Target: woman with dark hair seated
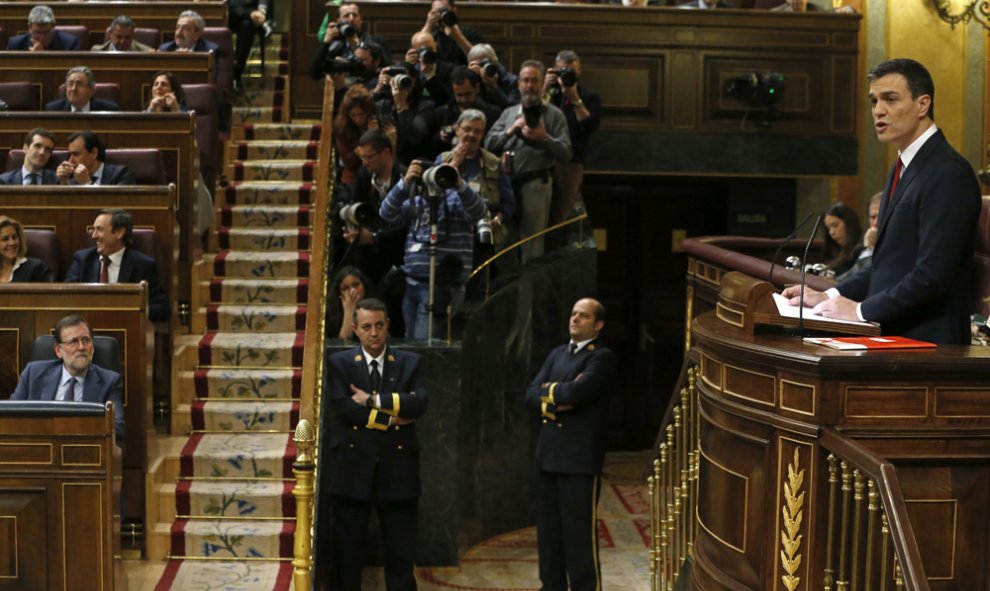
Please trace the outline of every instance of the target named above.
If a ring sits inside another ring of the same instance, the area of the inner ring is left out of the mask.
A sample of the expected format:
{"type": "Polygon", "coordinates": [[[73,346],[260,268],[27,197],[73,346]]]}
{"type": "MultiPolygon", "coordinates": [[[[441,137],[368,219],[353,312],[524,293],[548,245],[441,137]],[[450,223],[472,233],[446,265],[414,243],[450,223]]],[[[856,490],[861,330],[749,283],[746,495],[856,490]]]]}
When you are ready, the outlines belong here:
{"type": "Polygon", "coordinates": [[[827,231],[825,242],[824,256],[825,262],[838,278],[853,267],[863,248],[862,241],[862,232],[858,214],[846,204],[840,202],[834,204],[826,211],[824,219],[827,231]]]}
{"type": "Polygon", "coordinates": [[[357,303],[363,299],[374,296],[374,291],[370,281],[364,273],[354,266],[346,266],[339,269],[332,278],[327,294],[327,301],[328,312],[325,330],[328,337],[333,338],[349,339],[353,337],[352,318],[357,303]]]}
{"type": "Polygon", "coordinates": [[[6,216],[0,216],[0,284],[7,283],[27,283],[48,282],[52,281],[48,276],[49,270],[44,262],[37,258],[26,257],[27,245],[24,235],[23,228],[19,222],[6,216]]]}
{"type": "Polygon", "coordinates": [[[187,112],[184,93],[181,84],[171,72],[162,71],[154,74],[151,90],[151,98],[146,112],[187,112]]]}

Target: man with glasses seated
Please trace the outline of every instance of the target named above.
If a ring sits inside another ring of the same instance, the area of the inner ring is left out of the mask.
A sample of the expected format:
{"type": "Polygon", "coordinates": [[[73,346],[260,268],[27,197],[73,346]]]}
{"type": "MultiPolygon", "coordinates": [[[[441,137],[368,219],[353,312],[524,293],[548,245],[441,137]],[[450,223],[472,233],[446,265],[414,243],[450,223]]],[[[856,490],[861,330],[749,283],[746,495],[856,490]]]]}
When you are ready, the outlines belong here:
{"type": "Polygon", "coordinates": [[[106,111],[120,111],[119,105],[112,101],[98,98],[94,96],[96,87],[95,75],[87,66],[74,66],[67,71],[65,82],[65,97],[49,102],[45,106],[45,111],[58,111],[79,113],[83,112],[106,111]]]}
{"type": "Polygon", "coordinates": [[[56,22],[53,12],[48,6],[41,5],[33,7],[28,16],[28,32],[11,37],[8,41],[7,50],[16,51],[42,51],[46,50],[55,51],[73,51],[79,49],[79,39],[73,35],[55,30],[56,22]]]}
{"type": "Polygon", "coordinates": [[[123,444],[125,432],[123,397],[123,382],[120,374],[100,367],[93,363],[94,347],[92,331],[86,320],[79,316],[71,315],[61,319],[56,325],[54,331],[55,343],[54,348],[57,359],[29,362],[23,371],[10,400],[31,400],[102,403],[113,401],[114,405],[116,438],[119,446],[123,444]]]}

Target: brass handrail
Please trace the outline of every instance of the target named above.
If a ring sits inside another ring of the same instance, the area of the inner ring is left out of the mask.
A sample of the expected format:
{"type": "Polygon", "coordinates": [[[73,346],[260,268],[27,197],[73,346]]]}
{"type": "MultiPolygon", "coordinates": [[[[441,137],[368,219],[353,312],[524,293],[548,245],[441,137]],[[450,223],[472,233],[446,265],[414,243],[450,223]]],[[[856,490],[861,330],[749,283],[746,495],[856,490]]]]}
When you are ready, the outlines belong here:
{"type": "Polygon", "coordinates": [[[571,224],[588,219],[587,213],[583,213],[579,215],[554,225],[522,239],[503,249],[485,261],[473,270],[469,275],[467,279],[469,281],[482,270],[486,268],[497,259],[531,241],[541,237],[553,231],[571,224]]]}

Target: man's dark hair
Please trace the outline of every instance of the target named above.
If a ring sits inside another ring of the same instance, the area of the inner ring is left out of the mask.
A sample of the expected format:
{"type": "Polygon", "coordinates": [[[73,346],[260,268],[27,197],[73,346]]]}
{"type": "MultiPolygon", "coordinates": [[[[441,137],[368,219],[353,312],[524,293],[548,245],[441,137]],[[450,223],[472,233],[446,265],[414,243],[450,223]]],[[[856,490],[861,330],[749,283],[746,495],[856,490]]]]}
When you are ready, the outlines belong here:
{"type": "Polygon", "coordinates": [[[580,59],[577,53],[572,50],[562,50],[557,54],[555,58],[555,62],[561,62],[565,64],[575,63],[579,63],[580,59]]]}
{"type": "Polygon", "coordinates": [[[104,144],[100,138],[94,132],[86,130],[86,131],[75,132],[68,137],[67,143],[71,143],[81,137],[84,141],[84,145],[87,152],[91,151],[95,148],[97,151],[97,159],[101,162],[105,162],[106,149],[104,144]]]}
{"type": "Polygon", "coordinates": [[[54,333],[55,342],[58,344],[62,343],[61,336],[63,328],[81,325],[85,325],[91,338],[93,334],[92,328],[84,318],[78,315],[69,315],[59,320],[55,326],[54,333]]]}
{"type": "Polygon", "coordinates": [[[122,14],[115,17],[112,22],[110,26],[111,30],[118,27],[128,29],[134,29],[136,26],[135,22],[127,15],[122,14]]]}
{"type": "Polygon", "coordinates": [[[540,73],[541,78],[545,75],[546,69],[545,65],[541,61],[535,60],[526,60],[520,65],[519,72],[521,73],[523,69],[530,67],[536,68],[540,73]]]}
{"type": "Polygon", "coordinates": [[[378,152],[386,149],[392,151],[392,145],[391,140],[387,134],[380,129],[371,129],[362,134],[358,141],[357,147],[369,146],[378,152]]]}
{"type": "Polygon", "coordinates": [[[465,66],[458,66],[452,71],[451,78],[451,85],[462,84],[466,81],[469,81],[474,87],[479,87],[481,83],[481,77],[474,71],[465,66]]]}
{"type": "Polygon", "coordinates": [[[30,130],[25,136],[23,146],[30,146],[35,135],[39,135],[52,141],[54,145],[55,139],[55,135],[48,129],[40,127],[37,127],[30,130]]]}
{"type": "Polygon", "coordinates": [[[374,61],[378,62],[382,59],[383,53],[383,47],[378,43],[367,41],[363,41],[358,44],[357,49],[365,49],[369,51],[374,61]]]}
{"type": "Polygon", "coordinates": [[[920,63],[914,60],[905,58],[898,58],[879,63],[869,70],[867,80],[871,83],[878,79],[891,74],[899,74],[905,77],[913,99],[917,100],[921,95],[927,95],[931,98],[928,110],[928,117],[934,122],[934,98],[935,90],[933,80],[928,70],[920,63]]]}
{"type": "Polygon", "coordinates": [[[352,320],[353,324],[357,324],[358,310],[364,310],[376,312],[382,312],[385,316],[386,322],[388,319],[388,312],[385,303],[378,299],[374,298],[366,298],[359,301],[355,306],[355,308],[352,314],[352,320]]]}
{"type": "Polygon", "coordinates": [[[111,216],[111,230],[114,231],[123,228],[125,231],[123,238],[125,246],[130,247],[132,243],[133,227],[133,221],[130,213],[124,209],[114,208],[102,209],[97,212],[97,216],[106,214],[111,216]]]}

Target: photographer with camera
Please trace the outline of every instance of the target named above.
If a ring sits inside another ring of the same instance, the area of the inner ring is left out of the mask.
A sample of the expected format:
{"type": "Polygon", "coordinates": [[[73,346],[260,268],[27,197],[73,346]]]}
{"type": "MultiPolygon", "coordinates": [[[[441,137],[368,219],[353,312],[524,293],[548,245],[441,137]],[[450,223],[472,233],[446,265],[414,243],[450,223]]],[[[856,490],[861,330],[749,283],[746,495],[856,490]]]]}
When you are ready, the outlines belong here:
{"type": "Polygon", "coordinates": [[[430,317],[440,318],[450,305],[453,313],[463,300],[464,284],[471,267],[475,225],[485,214],[485,203],[451,165],[430,166],[430,161],[417,160],[411,163],[404,178],[390,190],[379,210],[382,219],[394,225],[408,225],[402,269],[406,276],[406,288],[402,306],[407,340],[425,340],[432,336],[430,317]]]}
{"type": "Polygon", "coordinates": [[[418,31],[411,36],[410,47],[405,54],[405,63],[414,65],[420,78],[425,94],[431,97],[436,105],[445,104],[451,100],[450,83],[455,64],[442,60],[437,53],[437,44],[432,34],[425,31],[418,31]]]}
{"type": "Polygon", "coordinates": [[[518,104],[519,100],[518,89],[518,78],[514,73],[510,72],[500,63],[493,47],[485,42],[473,46],[468,54],[468,67],[478,74],[482,83],[481,90],[481,96],[484,100],[500,109],[504,109],[513,104],[518,104]]]}
{"type": "Polygon", "coordinates": [[[424,97],[424,87],[416,69],[412,64],[401,64],[382,69],[379,74],[378,81],[374,94],[382,118],[391,119],[395,125],[397,137],[397,159],[405,165],[415,158],[420,157],[432,159],[435,155],[430,137],[431,132],[434,128],[435,106],[433,100],[424,97]]]}
{"type": "Polygon", "coordinates": [[[564,50],[557,54],[554,68],[548,70],[544,88],[544,96],[549,98],[549,102],[562,110],[567,122],[573,153],[569,162],[558,162],[556,166],[557,180],[552,203],[549,223],[553,225],[568,219],[575,204],[580,202],[585,157],[590,137],[599,128],[602,110],[602,100],[599,94],[585,88],[580,84],[581,70],[580,58],[574,51],[564,50]]]}
{"type": "Polygon", "coordinates": [[[459,66],[454,69],[451,79],[452,100],[435,110],[435,128],[431,134],[435,153],[450,149],[455,138],[455,124],[464,111],[470,109],[481,111],[484,115],[489,127],[502,114],[500,109],[486,102],[480,98],[480,88],[481,84],[479,76],[473,71],[464,66],[459,66]]]}
{"type": "Polygon", "coordinates": [[[338,255],[334,262],[335,268],[345,265],[357,266],[379,289],[390,310],[399,321],[392,326],[393,330],[402,331],[400,311],[402,284],[392,285],[388,273],[402,264],[405,227],[392,225],[381,219],[378,211],[387,194],[400,180],[405,173],[405,168],[395,160],[392,140],[383,129],[369,129],[358,138],[354,153],[361,163],[354,185],[340,185],[335,201],[339,206],[335,220],[340,229],[333,252],[338,255]]]}
{"type": "Polygon", "coordinates": [[[482,111],[474,109],[464,109],[454,125],[456,136],[453,149],[442,153],[437,157],[436,164],[446,164],[456,168],[461,177],[485,202],[488,213],[478,222],[475,243],[475,265],[480,264],[479,257],[483,260],[506,244],[508,236],[506,221],[512,218],[516,205],[511,183],[501,164],[500,157],[480,147],[485,134],[486,116],[482,111]]]}
{"type": "Polygon", "coordinates": [[[437,42],[437,51],[440,60],[455,64],[466,65],[467,61],[466,57],[472,46],[482,42],[481,34],[472,27],[459,25],[455,0],[433,0],[432,4],[422,31],[430,33],[437,42]]]}
{"type": "MultiPolygon", "coordinates": [[[[500,154],[511,180],[516,201],[521,211],[519,226],[521,238],[525,238],[547,228],[553,184],[552,175],[556,163],[570,161],[573,153],[565,117],[558,107],[542,103],[541,96],[544,80],[544,66],[540,61],[528,60],[521,65],[518,84],[522,102],[504,110],[485,138],[485,147],[496,154],[500,154]]],[[[522,263],[543,255],[543,238],[536,238],[521,247],[522,263]]]]}
{"type": "Polygon", "coordinates": [[[322,41],[311,62],[310,75],[315,80],[319,80],[326,74],[351,74],[347,69],[358,70],[368,69],[376,70],[383,64],[392,63],[387,41],[379,35],[372,35],[361,29],[363,22],[357,5],[345,3],[339,7],[337,22],[331,21],[329,10],[317,35],[322,41]],[[360,69],[355,65],[357,61],[365,61],[357,50],[362,45],[376,48],[374,57],[379,62],[373,65],[365,64],[366,68],[360,69]]]}

